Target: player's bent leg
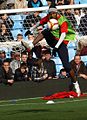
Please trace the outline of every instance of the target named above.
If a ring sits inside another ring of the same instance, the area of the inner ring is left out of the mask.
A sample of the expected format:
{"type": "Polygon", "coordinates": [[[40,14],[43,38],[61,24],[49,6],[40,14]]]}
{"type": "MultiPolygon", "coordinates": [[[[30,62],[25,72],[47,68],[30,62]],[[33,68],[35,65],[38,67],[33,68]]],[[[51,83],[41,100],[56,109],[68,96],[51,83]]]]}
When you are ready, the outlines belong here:
{"type": "Polygon", "coordinates": [[[29,43],[24,41],[24,40],[21,41],[22,45],[27,49],[28,48],[31,50],[38,42],[42,40],[44,36],[43,35],[41,32],[34,40],[33,42],[29,42],[29,43]]]}
{"type": "Polygon", "coordinates": [[[44,38],[44,36],[41,32],[39,35],[38,33],[38,36],[34,39],[33,44],[34,45],[35,45],[44,38]]]}

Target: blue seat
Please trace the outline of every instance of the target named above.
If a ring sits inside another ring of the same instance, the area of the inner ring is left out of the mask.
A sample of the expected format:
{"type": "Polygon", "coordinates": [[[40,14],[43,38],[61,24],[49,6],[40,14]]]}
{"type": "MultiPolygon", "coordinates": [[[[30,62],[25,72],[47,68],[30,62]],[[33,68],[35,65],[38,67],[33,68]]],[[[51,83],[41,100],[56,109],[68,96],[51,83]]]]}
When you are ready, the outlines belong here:
{"type": "Polygon", "coordinates": [[[52,59],[55,63],[56,64],[62,64],[62,63],[59,57],[54,58],[52,59]]]}
{"type": "Polygon", "coordinates": [[[13,30],[14,29],[23,29],[23,27],[21,23],[19,22],[21,21],[18,21],[14,22],[13,30]]]}
{"type": "Polygon", "coordinates": [[[22,20],[22,19],[21,15],[10,15],[10,18],[14,21],[18,21],[22,20]]]}
{"type": "Polygon", "coordinates": [[[69,48],[74,48],[76,46],[76,42],[69,42],[68,47],[69,48]]]}
{"type": "Polygon", "coordinates": [[[87,56],[81,56],[81,60],[85,62],[87,62],[87,56]]]}
{"type": "Polygon", "coordinates": [[[69,56],[69,61],[71,61],[74,57],[76,53],[76,52],[73,48],[69,48],[68,50],[69,56]]]}
{"type": "Polygon", "coordinates": [[[60,71],[63,67],[62,64],[60,65],[57,64],[56,66],[56,70],[57,74],[58,75],[60,71]]]}

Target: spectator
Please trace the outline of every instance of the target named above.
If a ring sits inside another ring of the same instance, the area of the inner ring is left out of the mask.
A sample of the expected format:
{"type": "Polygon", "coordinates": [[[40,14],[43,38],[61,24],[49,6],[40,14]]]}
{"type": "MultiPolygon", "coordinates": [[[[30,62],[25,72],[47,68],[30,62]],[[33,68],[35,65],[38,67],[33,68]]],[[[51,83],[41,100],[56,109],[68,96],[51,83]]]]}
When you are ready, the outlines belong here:
{"type": "Polygon", "coordinates": [[[20,67],[20,54],[21,53],[17,52],[15,54],[15,59],[11,61],[10,66],[13,72],[14,74],[15,72],[15,70],[20,67]]]}
{"type": "Polygon", "coordinates": [[[0,42],[4,42],[9,41],[15,40],[14,39],[11,32],[7,30],[9,29],[6,28],[6,26],[3,22],[1,25],[0,38],[0,42]]]}
{"type": "Polygon", "coordinates": [[[41,7],[43,6],[42,2],[39,0],[29,0],[28,3],[28,8],[32,8],[41,7]]]}
{"type": "Polygon", "coordinates": [[[15,52],[11,51],[10,54],[10,62],[14,60],[15,58],[15,52]]]}
{"type": "Polygon", "coordinates": [[[14,77],[14,81],[25,81],[29,80],[28,73],[28,71],[26,63],[22,63],[20,66],[20,68],[16,69],[15,72],[14,77]]]}
{"type": "Polygon", "coordinates": [[[51,0],[46,0],[49,7],[55,7],[55,3],[51,0]]]}
{"type": "Polygon", "coordinates": [[[7,0],[7,9],[14,9],[14,6],[15,0],[7,0]]]}
{"type": "Polygon", "coordinates": [[[6,52],[3,50],[0,51],[1,56],[0,54],[0,58],[3,62],[6,58],[6,52]]]}
{"type": "Polygon", "coordinates": [[[60,70],[59,77],[60,79],[64,79],[68,77],[67,74],[66,70],[63,68],[60,70]]]}
{"type": "Polygon", "coordinates": [[[1,50],[0,53],[0,67],[1,67],[3,62],[6,58],[6,54],[5,51],[1,50]]]}
{"type": "Polygon", "coordinates": [[[1,68],[0,69],[0,83],[2,83],[12,85],[14,81],[13,79],[13,75],[12,70],[10,67],[10,63],[8,61],[4,60],[1,68]]]}
{"type": "Polygon", "coordinates": [[[5,14],[1,14],[1,19],[6,26],[6,27],[9,32],[12,28],[14,24],[14,21],[8,16],[10,15],[5,14]]]}
{"type": "Polygon", "coordinates": [[[56,5],[70,5],[74,4],[74,0],[57,0],[56,5]]]}
{"type": "Polygon", "coordinates": [[[0,10],[5,9],[6,9],[7,4],[7,0],[0,0],[0,10]]]}
{"type": "MultiPolygon", "coordinates": [[[[29,29],[41,19],[40,15],[39,17],[39,12],[35,12],[30,14],[29,12],[29,15],[27,15],[23,22],[23,25],[24,29],[29,29]]],[[[25,35],[26,35],[26,34],[25,33],[25,35]]]]}
{"type": "Polygon", "coordinates": [[[86,14],[82,17],[81,17],[80,21],[79,28],[78,28],[81,35],[87,35],[87,26],[86,28],[87,24],[87,11],[86,14]]]}
{"type": "Polygon", "coordinates": [[[77,22],[75,18],[74,14],[73,14],[71,9],[67,9],[67,11],[66,9],[64,14],[66,17],[70,22],[74,30],[76,30],[77,22]]]}
{"type": "Polygon", "coordinates": [[[74,60],[71,61],[71,66],[75,73],[76,77],[81,77],[85,79],[87,79],[87,70],[85,65],[83,61],[81,61],[81,57],[79,55],[75,55],[74,60]]]}
{"type": "Polygon", "coordinates": [[[27,66],[27,60],[28,56],[26,52],[23,52],[21,55],[21,63],[25,63],[27,66]]]}
{"type": "Polygon", "coordinates": [[[31,73],[31,77],[33,81],[42,81],[47,79],[48,77],[47,69],[45,69],[43,59],[42,57],[40,60],[39,58],[36,62],[35,60],[33,67],[32,65],[31,73]]]}
{"type": "Polygon", "coordinates": [[[45,60],[44,58],[43,63],[43,65],[46,70],[47,70],[48,78],[49,79],[54,78],[56,75],[56,66],[54,61],[52,60],[51,59],[51,54],[50,50],[46,50],[44,53],[45,60]]]}
{"type": "Polygon", "coordinates": [[[79,39],[77,49],[77,54],[82,55],[80,56],[87,55],[87,36],[81,36],[79,39]]]}
{"type": "Polygon", "coordinates": [[[15,9],[26,8],[27,8],[27,1],[25,0],[15,0],[15,9]]]}
{"type": "Polygon", "coordinates": [[[15,40],[19,42],[23,40],[23,35],[19,33],[18,35],[17,33],[17,40],[15,40]]]}
{"type": "Polygon", "coordinates": [[[27,64],[28,66],[29,72],[29,76],[31,80],[31,71],[32,67],[37,60],[37,59],[33,57],[33,54],[31,50],[30,52],[28,52],[27,64]]]}
{"type": "MultiPolygon", "coordinates": [[[[87,79],[87,70],[85,65],[83,61],[81,61],[81,58],[77,53],[74,58],[75,59],[70,62],[70,63],[73,70],[75,74],[76,79],[77,77],[81,77],[85,79],[87,79]]],[[[74,90],[73,89],[74,85],[72,82],[72,80],[69,87],[70,91],[74,90]]],[[[78,82],[78,81],[77,80],[77,82],[78,82]]]]}
{"type": "Polygon", "coordinates": [[[74,15],[77,22],[77,26],[78,25],[80,24],[80,20],[82,16],[80,9],[76,8],[78,9],[74,9],[74,15]]]}

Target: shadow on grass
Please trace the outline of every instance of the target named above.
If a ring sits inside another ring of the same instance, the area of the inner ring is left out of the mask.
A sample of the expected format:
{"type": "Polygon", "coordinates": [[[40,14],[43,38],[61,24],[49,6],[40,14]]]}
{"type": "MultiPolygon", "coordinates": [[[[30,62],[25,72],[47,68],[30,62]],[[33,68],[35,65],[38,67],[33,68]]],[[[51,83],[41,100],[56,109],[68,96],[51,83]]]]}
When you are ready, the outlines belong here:
{"type": "Polygon", "coordinates": [[[14,112],[7,113],[9,114],[7,115],[18,114],[22,113],[20,114],[25,113],[31,113],[29,112],[33,113],[37,113],[41,112],[39,113],[43,112],[41,113],[46,112],[51,112],[51,110],[49,109],[40,109],[36,108],[38,109],[34,108],[36,109],[29,109],[23,110],[25,109],[19,110],[14,110],[14,112]]]}

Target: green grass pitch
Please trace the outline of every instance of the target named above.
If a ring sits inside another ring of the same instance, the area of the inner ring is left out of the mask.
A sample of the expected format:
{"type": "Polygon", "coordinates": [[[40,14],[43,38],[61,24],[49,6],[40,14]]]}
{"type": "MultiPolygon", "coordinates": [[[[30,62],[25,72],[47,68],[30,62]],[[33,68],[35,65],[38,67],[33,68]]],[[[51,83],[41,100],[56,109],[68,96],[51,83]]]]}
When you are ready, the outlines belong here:
{"type": "Polygon", "coordinates": [[[0,120],[86,120],[87,118],[87,97],[83,97],[81,98],[72,98],[56,99],[54,100],[54,104],[46,104],[47,101],[46,100],[42,100],[42,98],[21,99],[17,100],[0,101],[0,120]]]}

